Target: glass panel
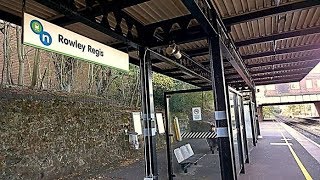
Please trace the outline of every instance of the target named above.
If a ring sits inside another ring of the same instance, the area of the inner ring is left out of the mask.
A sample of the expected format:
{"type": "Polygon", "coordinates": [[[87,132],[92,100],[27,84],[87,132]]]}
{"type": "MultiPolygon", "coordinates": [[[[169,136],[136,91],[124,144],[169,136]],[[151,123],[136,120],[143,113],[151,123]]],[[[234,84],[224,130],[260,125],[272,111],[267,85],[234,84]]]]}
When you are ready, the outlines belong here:
{"type": "Polygon", "coordinates": [[[238,134],[238,131],[236,125],[235,107],[234,104],[234,93],[230,92],[229,91],[230,108],[231,122],[233,138],[234,150],[235,159],[236,171],[237,173],[240,172],[241,167],[240,166],[240,162],[239,157],[240,159],[239,152],[238,134]]]}
{"type": "MultiPolygon", "coordinates": [[[[174,135],[171,142],[172,166],[173,172],[176,176],[176,179],[221,179],[220,162],[217,142],[215,138],[213,137],[215,129],[214,108],[214,100],[212,91],[200,92],[177,94],[171,95],[169,107],[170,117],[172,123],[170,128],[172,129],[171,133],[174,135]],[[198,161],[197,165],[190,165],[183,168],[183,161],[188,160],[192,161],[203,156],[201,155],[206,155],[198,161]],[[198,114],[201,113],[201,120],[194,118],[195,114],[198,114]],[[193,110],[200,109],[197,113],[193,110]],[[204,174],[201,172],[209,172],[211,173],[204,174]]],[[[165,156],[158,156],[159,163],[165,156]]],[[[162,168],[165,174],[166,168],[162,168]]],[[[167,178],[158,178],[162,180],[167,178]]]]}
{"type": "Polygon", "coordinates": [[[244,107],[244,115],[246,128],[245,128],[246,130],[246,134],[248,147],[249,153],[253,147],[253,142],[252,129],[251,116],[249,106],[249,104],[245,104],[244,107]]]}
{"type": "Polygon", "coordinates": [[[242,97],[238,95],[237,97],[238,103],[239,112],[239,116],[240,130],[241,134],[242,146],[243,158],[246,159],[247,149],[244,147],[246,147],[245,143],[246,143],[244,135],[245,127],[244,121],[243,117],[244,118],[242,113],[243,113],[242,101],[242,97]]]}

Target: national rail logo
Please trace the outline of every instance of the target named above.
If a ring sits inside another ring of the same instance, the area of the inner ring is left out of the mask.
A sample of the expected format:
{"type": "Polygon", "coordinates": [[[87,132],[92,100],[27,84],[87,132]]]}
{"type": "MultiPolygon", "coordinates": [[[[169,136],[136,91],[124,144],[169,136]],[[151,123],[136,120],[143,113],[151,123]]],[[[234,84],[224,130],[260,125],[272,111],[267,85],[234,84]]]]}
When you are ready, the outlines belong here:
{"type": "Polygon", "coordinates": [[[50,34],[48,32],[44,31],[44,28],[42,24],[37,20],[32,20],[30,23],[30,27],[34,33],[39,35],[40,40],[42,44],[46,46],[50,46],[52,42],[52,38],[50,34]]]}

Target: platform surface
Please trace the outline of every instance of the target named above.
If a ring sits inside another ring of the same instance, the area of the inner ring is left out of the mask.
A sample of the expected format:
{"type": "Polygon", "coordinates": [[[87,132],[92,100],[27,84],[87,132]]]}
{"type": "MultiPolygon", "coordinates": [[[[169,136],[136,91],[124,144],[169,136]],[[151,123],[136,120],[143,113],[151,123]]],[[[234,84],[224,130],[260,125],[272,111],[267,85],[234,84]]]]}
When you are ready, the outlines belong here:
{"type": "Polygon", "coordinates": [[[260,126],[262,138],[258,140],[258,145],[251,150],[250,163],[245,166],[245,174],[241,174],[238,179],[241,180],[300,180],[307,179],[320,180],[320,163],[315,159],[314,155],[320,154],[320,148],[308,141],[308,139],[302,135],[298,137],[296,135],[292,136],[291,134],[296,131],[289,127],[282,123],[275,121],[268,122],[261,122],[260,126]],[[306,149],[310,150],[311,149],[313,153],[308,152],[303,146],[313,146],[306,149]]]}
{"type": "MultiPolygon", "coordinates": [[[[245,165],[245,174],[238,175],[238,180],[302,180],[307,179],[320,180],[320,157],[319,159],[320,148],[313,144],[299,133],[293,129],[282,123],[274,121],[262,122],[260,124],[262,138],[258,140],[257,146],[252,149],[250,153],[250,162],[245,165]],[[292,149],[292,152],[289,147],[289,145],[292,149]],[[297,163],[297,158],[300,163],[297,163]],[[296,157],[292,154],[294,153],[296,157]]],[[[173,157],[173,168],[176,180],[217,180],[221,179],[218,153],[210,154],[210,150],[205,140],[195,140],[187,139],[177,144],[172,148],[178,147],[189,142],[196,153],[205,153],[207,155],[199,161],[197,165],[192,166],[188,169],[188,173],[183,173],[174,156],[173,157]]],[[[144,177],[144,162],[142,160],[126,167],[122,167],[102,173],[98,179],[142,180],[144,177]]],[[[166,155],[164,151],[158,151],[158,158],[159,180],[164,180],[168,179],[167,174],[167,169],[166,155]]]]}

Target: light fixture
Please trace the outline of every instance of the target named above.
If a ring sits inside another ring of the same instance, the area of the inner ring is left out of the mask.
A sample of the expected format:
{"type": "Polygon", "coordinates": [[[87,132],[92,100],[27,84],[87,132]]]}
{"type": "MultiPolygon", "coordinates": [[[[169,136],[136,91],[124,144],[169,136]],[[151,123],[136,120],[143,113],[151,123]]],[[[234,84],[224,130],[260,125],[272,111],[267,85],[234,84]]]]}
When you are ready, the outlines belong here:
{"type": "Polygon", "coordinates": [[[175,43],[174,43],[170,45],[166,48],[165,52],[166,50],[166,54],[171,55],[169,56],[173,56],[177,59],[180,59],[182,56],[178,47],[175,43]]]}

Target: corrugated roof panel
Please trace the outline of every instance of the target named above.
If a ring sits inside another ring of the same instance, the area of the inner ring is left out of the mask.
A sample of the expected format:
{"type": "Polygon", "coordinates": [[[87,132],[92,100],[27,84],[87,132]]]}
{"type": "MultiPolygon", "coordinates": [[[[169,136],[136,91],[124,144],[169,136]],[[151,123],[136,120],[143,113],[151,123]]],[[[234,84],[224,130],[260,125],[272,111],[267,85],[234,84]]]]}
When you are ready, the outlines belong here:
{"type": "Polygon", "coordinates": [[[209,60],[209,54],[207,55],[194,57],[193,60],[195,60],[199,62],[205,62],[209,60]]]}
{"type": "Polygon", "coordinates": [[[320,39],[320,33],[317,34],[311,34],[303,36],[299,36],[291,38],[284,39],[276,41],[276,49],[284,49],[292,47],[303,46],[315,44],[319,43],[313,41],[316,40],[320,39]]]}
{"type": "Polygon", "coordinates": [[[179,44],[180,51],[181,50],[188,50],[201,48],[208,47],[208,43],[206,39],[204,40],[197,41],[181,44],[179,44]]]}
{"type": "Polygon", "coordinates": [[[167,63],[163,62],[162,63],[158,63],[153,66],[155,66],[161,69],[166,70],[175,68],[175,66],[173,66],[167,63]]]}
{"type": "Polygon", "coordinates": [[[265,43],[253,44],[247,46],[243,46],[239,47],[239,51],[241,55],[246,55],[259,53],[268,51],[272,51],[273,49],[273,42],[263,42],[265,43]]]}
{"type": "Polygon", "coordinates": [[[189,12],[180,0],[153,0],[133,6],[124,9],[125,12],[132,16],[143,24],[146,25],[153,23],[162,21],[185,15],[190,14],[189,12]]]}
{"type": "MultiPolygon", "coordinates": [[[[36,16],[44,19],[48,19],[57,15],[59,14],[57,12],[50,9],[43,5],[36,2],[32,0],[28,0],[27,2],[26,0],[26,12],[27,12],[36,16]]],[[[17,16],[21,17],[22,15],[22,1],[12,0],[0,0],[0,9],[4,11],[9,12],[17,16]]]]}
{"type": "Polygon", "coordinates": [[[304,28],[314,27],[316,26],[315,22],[319,19],[320,13],[319,7],[312,7],[314,8],[305,9],[300,11],[290,12],[283,15],[276,15],[258,19],[248,22],[237,24],[231,26],[231,35],[235,41],[240,41],[248,39],[256,38],[288,31],[298,30],[304,28]]]}
{"type": "Polygon", "coordinates": [[[118,42],[117,40],[103,33],[96,30],[91,27],[85,25],[81,23],[75,23],[66,26],[64,27],[72,31],[87,37],[100,42],[103,43],[108,44],[118,42]]]}
{"type": "MultiPolygon", "coordinates": [[[[210,0],[215,3],[220,13],[223,18],[235,16],[241,14],[269,8],[275,5],[274,1],[268,0],[210,0]]],[[[300,0],[280,0],[280,1],[279,5],[283,5],[295,2],[302,1],[300,0]]]]}
{"type": "MultiPolygon", "coordinates": [[[[246,64],[249,65],[262,63],[269,62],[276,62],[280,60],[289,59],[297,58],[302,57],[310,56],[319,54],[319,50],[309,50],[307,51],[303,51],[290,53],[284,54],[279,54],[274,56],[270,56],[257,58],[245,60],[246,64]]],[[[319,57],[320,59],[320,54],[319,57]]]]}

